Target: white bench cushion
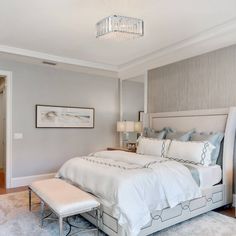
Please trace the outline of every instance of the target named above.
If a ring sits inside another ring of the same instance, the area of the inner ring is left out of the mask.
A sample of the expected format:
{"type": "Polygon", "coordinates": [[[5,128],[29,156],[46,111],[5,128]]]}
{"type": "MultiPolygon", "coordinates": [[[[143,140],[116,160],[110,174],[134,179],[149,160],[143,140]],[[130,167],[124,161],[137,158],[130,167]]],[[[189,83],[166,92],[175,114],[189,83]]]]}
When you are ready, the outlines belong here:
{"type": "Polygon", "coordinates": [[[29,187],[53,210],[60,216],[71,216],[76,214],[90,211],[101,204],[97,201],[96,201],[94,197],[89,194],[70,184],[60,179],[53,178],[55,179],[50,179],[33,182],[29,187]]]}

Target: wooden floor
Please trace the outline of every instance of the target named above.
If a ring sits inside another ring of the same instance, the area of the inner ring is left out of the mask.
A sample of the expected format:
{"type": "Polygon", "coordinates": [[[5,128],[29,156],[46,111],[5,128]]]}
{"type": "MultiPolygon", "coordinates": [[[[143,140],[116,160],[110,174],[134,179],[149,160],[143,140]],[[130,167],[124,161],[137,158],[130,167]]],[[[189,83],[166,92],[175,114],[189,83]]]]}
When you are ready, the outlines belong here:
{"type": "Polygon", "coordinates": [[[215,211],[221,214],[231,217],[235,218],[236,217],[235,212],[236,209],[234,207],[230,207],[228,208],[220,208],[213,211],[215,211]]]}
{"type": "Polygon", "coordinates": [[[5,188],[5,175],[3,169],[0,169],[0,189],[3,188],[5,188]]]}
{"type": "Polygon", "coordinates": [[[11,193],[19,192],[23,191],[28,190],[28,187],[20,187],[16,188],[7,189],[3,188],[0,188],[0,195],[11,193]]]}
{"type": "Polygon", "coordinates": [[[5,188],[5,175],[3,169],[0,169],[0,195],[4,194],[17,192],[24,191],[28,189],[27,187],[23,187],[8,189],[5,188]]]}

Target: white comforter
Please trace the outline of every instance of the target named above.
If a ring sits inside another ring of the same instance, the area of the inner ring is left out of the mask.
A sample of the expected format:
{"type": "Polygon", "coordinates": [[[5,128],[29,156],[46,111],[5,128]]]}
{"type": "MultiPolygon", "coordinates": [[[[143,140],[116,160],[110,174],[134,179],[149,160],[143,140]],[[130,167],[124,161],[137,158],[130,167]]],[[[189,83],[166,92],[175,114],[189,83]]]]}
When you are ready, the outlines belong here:
{"type": "Polygon", "coordinates": [[[189,170],[180,163],[162,158],[141,155],[119,151],[101,151],[86,157],[77,157],[70,160],[65,163],[58,172],[57,176],[67,179],[78,185],[87,191],[110,203],[113,210],[113,216],[117,218],[120,225],[127,231],[127,235],[133,236],[138,235],[141,228],[151,221],[151,212],[168,207],[173,207],[184,201],[200,197],[202,192],[193,179],[189,170]]]}

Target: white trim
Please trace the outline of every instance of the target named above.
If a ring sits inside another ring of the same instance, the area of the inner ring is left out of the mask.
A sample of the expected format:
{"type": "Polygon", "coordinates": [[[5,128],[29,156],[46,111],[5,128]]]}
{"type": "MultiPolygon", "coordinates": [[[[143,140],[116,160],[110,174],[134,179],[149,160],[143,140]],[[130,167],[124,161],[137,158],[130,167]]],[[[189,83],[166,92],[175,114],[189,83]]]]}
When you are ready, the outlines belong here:
{"type": "Polygon", "coordinates": [[[235,207],[236,205],[236,194],[233,194],[233,201],[232,206],[235,207]]]}
{"type": "Polygon", "coordinates": [[[7,46],[8,45],[0,45],[0,52],[5,53],[17,55],[45,60],[51,61],[54,62],[66,64],[79,66],[93,68],[116,72],[118,71],[118,67],[113,65],[107,64],[99,63],[88,61],[71,58],[63,57],[55,55],[44,53],[43,53],[36,51],[19,48],[7,46]]]}
{"type": "Polygon", "coordinates": [[[45,179],[49,179],[55,177],[55,174],[57,173],[48,173],[50,174],[45,174],[29,176],[19,177],[12,178],[12,186],[10,187],[14,188],[23,186],[27,186],[33,182],[36,181],[45,179]]]}
{"type": "Polygon", "coordinates": [[[148,71],[145,71],[144,76],[144,113],[146,114],[148,111],[148,71]]]}
{"type": "Polygon", "coordinates": [[[12,72],[8,71],[0,70],[0,75],[5,77],[6,97],[6,158],[6,188],[11,188],[12,168],[12,72]]]}
{"type": "Polygon", "coordinates": [[[236,17],[230,20],[208,29],[194,36],[157,50],[143,56],[136,58],[125,63],[119,65],[115,65],[103,63],[99,63],[95,62],[64,57],[40,52],[36,51],[13,47],[5,45],[0,45],[0,52],[9,54],[22,56],[30,58],[36,58],[42,60],[47,60],[59,63],[66,65],[71,65],[78,66],[86,68],[94,68],[102,70],[115,72],[119,73],[119,78],[124,79],[134,77],[141,74],[145,71],[151,69],[165,65],[188,58],[208,52],[231,45],[236,43],[236,17]]]}
{"type": "MultiPolygon", "coordinates": [[[[123,82],[120,78],[119,80],[119,99],[120,97],[119,101],[120,115],[121,116],[119,117],[121,122],[123,119],[123,82]]],[[[121,148],[123,145],[123,133],[120,132],[119,135],[119,141],[121,148]]]]}

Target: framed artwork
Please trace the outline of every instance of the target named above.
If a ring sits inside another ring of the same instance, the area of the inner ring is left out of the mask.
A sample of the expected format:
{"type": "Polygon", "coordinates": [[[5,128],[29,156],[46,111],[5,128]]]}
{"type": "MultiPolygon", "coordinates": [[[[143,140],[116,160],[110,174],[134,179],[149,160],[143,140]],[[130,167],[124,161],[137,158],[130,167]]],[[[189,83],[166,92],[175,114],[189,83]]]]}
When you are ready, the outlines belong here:
{"type": "Polygon", "coordinates": [[[143,122],[144,111],[139,111],[138,116],[138,121],[143,122]]]}
{"type": "Polygon", "coordinates": [[[94,128],[94,116],[95,110],[94,108],[78,107],[61,106],[45,105],[36,105],[36,128],[94,128]]]}

